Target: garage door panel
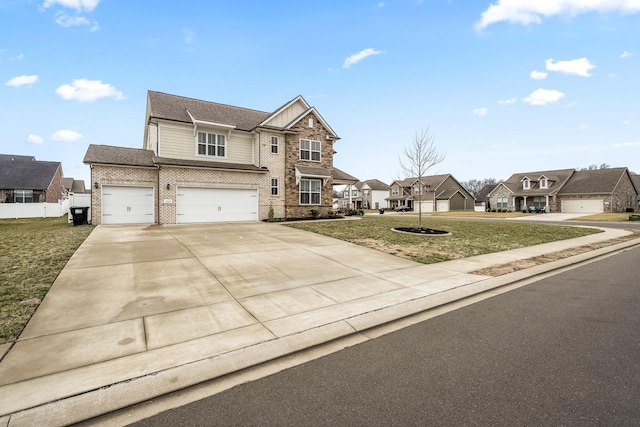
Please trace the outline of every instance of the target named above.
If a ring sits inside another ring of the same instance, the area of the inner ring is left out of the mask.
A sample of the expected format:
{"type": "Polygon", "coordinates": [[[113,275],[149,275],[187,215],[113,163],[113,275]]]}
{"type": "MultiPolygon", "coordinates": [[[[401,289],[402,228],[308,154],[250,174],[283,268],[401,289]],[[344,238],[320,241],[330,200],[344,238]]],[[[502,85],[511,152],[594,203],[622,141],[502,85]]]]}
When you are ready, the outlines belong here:
{"type": "Polygon", "coordinates": [[[154,223],[154,193],[152,187],[102,186],[102,224],[121,224],[154,223]]]}
{"type": "Polygon", "coordinates": [[[603,200],[601,199],[570,199],[566,200],[562,200],[561,204],[561,208],[562,212],[569,213],[601,213],[604,211],[603,200]]]}
{"type": "Polygon", "coordinates": [[[257,211],[258,203],[256,189],[197,188],[193,187],[180,187],[177,193],[177,223],[231,222],[240,221],[257,221],[258,217],[257,211]]]}

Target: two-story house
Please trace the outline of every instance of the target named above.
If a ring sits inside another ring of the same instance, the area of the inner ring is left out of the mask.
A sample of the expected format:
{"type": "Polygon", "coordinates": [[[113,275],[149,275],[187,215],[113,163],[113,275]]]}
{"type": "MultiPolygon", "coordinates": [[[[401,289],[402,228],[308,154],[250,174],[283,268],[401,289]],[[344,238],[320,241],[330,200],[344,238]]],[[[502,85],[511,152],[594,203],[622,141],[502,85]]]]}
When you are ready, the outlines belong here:
{"type": "Polygon", "coordinates": [[[359,181],[350,185],[346,186],[340,195],[338,202],[339,208],[347,208],[350,206],[357,209],[379,209],[388,207],[388,203],[386,199],[389,194],[389,186],[380,180],[374,179],[363,181],[359,181]]]}
{"type": "Polygon", "coordinates": [[[230,221],[258,221],[272,216],[276,218],[298,218],[310,216],[312,210],[325,214],[332,209],[333,164],[334,144],[339,138],[322,116],[299,95],[271,113],[152,91],[148,91],[143,148],[139,149],[99,145],[90,145],[83,161],[91,166],[92,224],[157,223],[167,224],[230,221]]]}
{"type": "Polygon", "coordinates": [[[424,212],[445,211],[474,211],[475,198],[450,174],[424,176],[419,180],[417,177],[407,178],[403,180],[396,180],[390,185],[387,200],[392,208],[400,206],[406,206],[416,211],[420,209],[424,212]]]}

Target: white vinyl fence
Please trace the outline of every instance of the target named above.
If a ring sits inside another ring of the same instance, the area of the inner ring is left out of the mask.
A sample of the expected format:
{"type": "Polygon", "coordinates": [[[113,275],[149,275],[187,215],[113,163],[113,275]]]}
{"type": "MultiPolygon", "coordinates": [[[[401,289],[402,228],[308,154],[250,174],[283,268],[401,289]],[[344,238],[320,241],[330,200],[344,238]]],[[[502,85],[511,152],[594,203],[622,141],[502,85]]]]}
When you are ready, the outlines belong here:
{"type": "Polygon", "coordinates": [[[57,203],[0,203],[0,219],[33,218],[60,217],[67,213],[68,213],[69,200],[61,200],[57,203]]]}
{"type": "MultiPolygon", "coordinates": [[[[69,214],[68,218],[69,222],[73,222],[72,215],[70,209],[72,207],[90,207],[91,203],[91,194],[70,194],[68,199],[60,200],[56,203],[0,203],[0,219],[35,218],[60,217],[69,214]]],[[[88,219],[90,220],[91,216],[90,209],[88,211],[88,219]]]]}

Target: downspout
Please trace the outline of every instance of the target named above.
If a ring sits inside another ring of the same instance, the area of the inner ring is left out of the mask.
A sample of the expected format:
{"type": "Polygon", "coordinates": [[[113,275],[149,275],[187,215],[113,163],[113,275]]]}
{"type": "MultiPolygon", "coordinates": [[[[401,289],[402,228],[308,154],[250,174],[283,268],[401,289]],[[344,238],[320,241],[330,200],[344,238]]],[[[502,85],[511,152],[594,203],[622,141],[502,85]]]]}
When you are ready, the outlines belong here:
{"type": "MultiPolygon", "coordinates": [[[[161,224],[160,219],[160,167],[156,165],[157,171],[157,191],[156,189],[157,199],[156,203],[157,205],[157,213],[158,213],[156,222],[159,226],[161,224]]],[[[177,223],[177,218],[176,221],[177,223]]]]}
{"type": "Polygon", "coordinates": [[[261,160],[261,135],[260,131],[256,130],[255,131],[258,135],[258,167],[262,167],[261,160]]]}

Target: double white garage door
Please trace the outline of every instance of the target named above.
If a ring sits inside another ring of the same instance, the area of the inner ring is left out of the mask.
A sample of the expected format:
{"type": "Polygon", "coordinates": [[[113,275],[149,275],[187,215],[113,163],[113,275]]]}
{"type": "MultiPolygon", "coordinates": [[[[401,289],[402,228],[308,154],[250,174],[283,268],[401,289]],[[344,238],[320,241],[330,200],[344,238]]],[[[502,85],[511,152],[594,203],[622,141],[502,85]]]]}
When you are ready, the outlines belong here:
{"type": "Polygon", "coordinates": [[[602,199],[577,199],[573,200],[561,200],[561,211],[564,213],[602,213],[604,210],[604,204],[602,199]]]}
{"type": "Polygon", "coordinates": [[[258,221],[258,205],[257,190],[253,189],[194,188],[188,187],[179,187],[177,191],[177,198],[176,202],[177,214],[176,223],[183,223],[231,222],[236,221],[258,221]]]}
{"type": "MultiPolygon", "coordinates": [[[[258,221],[258,206],[257,189],[235,189],[181,187],[177,189],[176,212],[176,223],[185,223],[229,222],[238,221],[258,221]]],[[[155,222],[154,209],[154,189],[150,187],[106,186],[102,186],[102,224],[143,224],[155,222]]]]}

